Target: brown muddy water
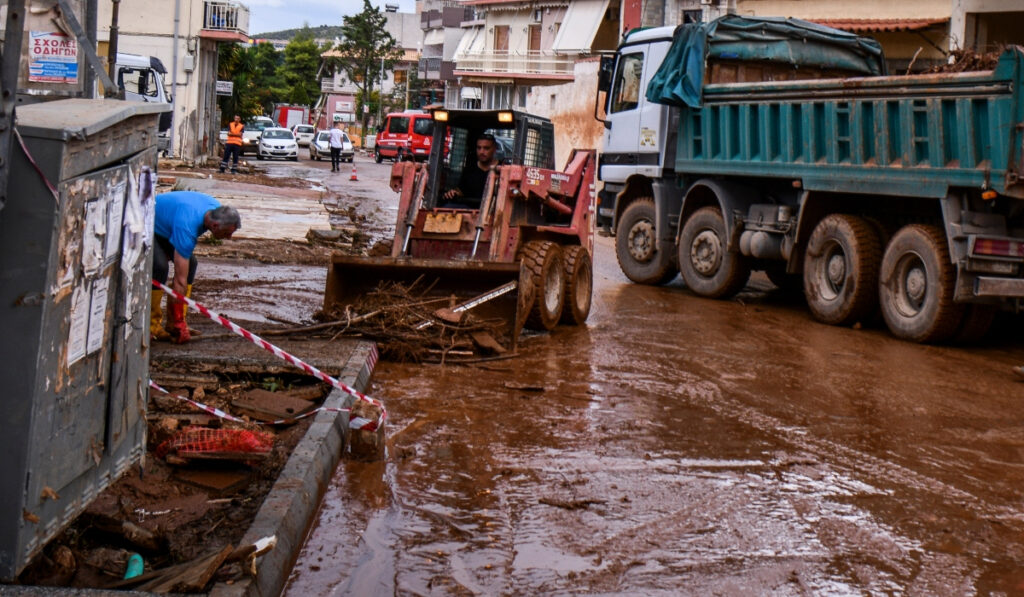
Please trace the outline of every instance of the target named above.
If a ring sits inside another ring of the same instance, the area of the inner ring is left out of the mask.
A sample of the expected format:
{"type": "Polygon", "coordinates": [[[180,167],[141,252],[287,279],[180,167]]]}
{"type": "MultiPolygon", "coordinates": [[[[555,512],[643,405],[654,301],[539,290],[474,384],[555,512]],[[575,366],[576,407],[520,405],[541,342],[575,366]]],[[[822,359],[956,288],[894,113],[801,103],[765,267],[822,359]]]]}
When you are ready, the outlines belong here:
{"type": "Polygon", "coordinates": [[[799,299],[781,297],[765,280],[728,303],[689,296],[679,281],[663,289],[631,285],[619,274],[609,239],[598,239],[594,308],[587,326],[525,337],[518,358],[468,368],[379,363],[370,392],[389,408],[388,458],[378,463],[343,462],[336,472],[284,594],[294,597],[315,595],[754,594],[963,594],[1024,592],[1024,384],[1013,379],[1009,368],[1024,361],[1018,321],[982,348],[926,347],[896,341],[880,329],[835,328],[813,323],[799,299]]]}

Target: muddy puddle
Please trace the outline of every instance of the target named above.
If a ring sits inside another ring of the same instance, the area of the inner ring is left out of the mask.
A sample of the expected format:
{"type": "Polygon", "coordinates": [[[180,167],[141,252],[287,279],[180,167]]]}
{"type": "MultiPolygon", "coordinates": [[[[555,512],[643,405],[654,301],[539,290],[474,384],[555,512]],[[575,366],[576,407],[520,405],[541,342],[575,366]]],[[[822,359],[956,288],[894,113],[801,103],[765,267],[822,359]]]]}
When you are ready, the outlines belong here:
{"type": "Polygon", "coordinates": [[[286,595],[440,594],[844,594],[887,593],[959,594],[1024,591],[1024,482],[1024,416],[1018,407],[1024,391],[1008,369],[1024,360],[1018,333],[995,337],[983,348],[923,347],[896,341],[880,329],[841,329],[815,324],[798,301],[778,296],[767,281],[727,303],[692,298],[679,283],[657,289],[624,284],[607,241],[599,242],[595,304],[588,327],[523,338],[519,358],[469,367],[378,364],[372,390],[389,408],[388,460],[380,463],[341,463],[287,587],[286,595]]]}

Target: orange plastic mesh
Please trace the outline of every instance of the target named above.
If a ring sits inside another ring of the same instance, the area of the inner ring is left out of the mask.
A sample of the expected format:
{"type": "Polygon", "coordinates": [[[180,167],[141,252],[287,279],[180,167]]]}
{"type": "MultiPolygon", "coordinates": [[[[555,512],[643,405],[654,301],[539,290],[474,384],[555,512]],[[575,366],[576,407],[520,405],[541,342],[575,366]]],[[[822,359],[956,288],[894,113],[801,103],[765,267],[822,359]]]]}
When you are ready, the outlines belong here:
{"type": "Polygon", "coordinates": [[[241,429],[214,429],[190,426],[186,428],[161,444],[157,450],[157,457],[163,458],[172,453],[186,458],[189,454],[196,454],[216,452],[267,453],[273,448],[273,437],[266,433],[241,429]]]}

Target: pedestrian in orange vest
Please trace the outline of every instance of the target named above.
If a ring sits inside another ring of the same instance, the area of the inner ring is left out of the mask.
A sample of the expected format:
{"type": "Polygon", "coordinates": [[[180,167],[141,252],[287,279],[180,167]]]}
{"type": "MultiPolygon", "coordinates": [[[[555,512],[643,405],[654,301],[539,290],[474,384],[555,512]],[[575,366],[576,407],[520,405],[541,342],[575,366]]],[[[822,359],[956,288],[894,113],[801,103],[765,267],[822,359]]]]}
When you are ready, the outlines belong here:
{"type": "Polygon", "coordinates": [[[238,163],[241,152],[243,141],[244,124],[241,121],[241,116],[235,115],[232,122],[228,124],[228,133],[222,161],[220,164],[219,172],[224,173],[228,165],[229,158],[233,157],[233,162],[231,170],[231,174],[237,174],[238,163]]]}

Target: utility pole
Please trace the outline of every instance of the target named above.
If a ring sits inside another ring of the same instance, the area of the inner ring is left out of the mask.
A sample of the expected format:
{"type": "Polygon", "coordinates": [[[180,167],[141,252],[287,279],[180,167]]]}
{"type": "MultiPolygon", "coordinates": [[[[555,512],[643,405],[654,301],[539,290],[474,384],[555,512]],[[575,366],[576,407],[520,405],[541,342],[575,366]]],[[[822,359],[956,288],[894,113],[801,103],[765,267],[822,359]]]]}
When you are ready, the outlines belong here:
{"type": "Polygon", "coordinates": [[[14,135],[14,120],[17,95],[17,88],[25,15],[25,0],[10,0],[8,4],[2,55],[0,59],[0,210],[2,210],[6,201],[14,135]]]}
{"type": "Polygon", "coordinates": [[[382,115],[383,93],[384,71],[384,65],[385,61],[383,57],[381,58],[380,81],[380,87],[378,104],[377,127],[382,123],[382,115]]]}

